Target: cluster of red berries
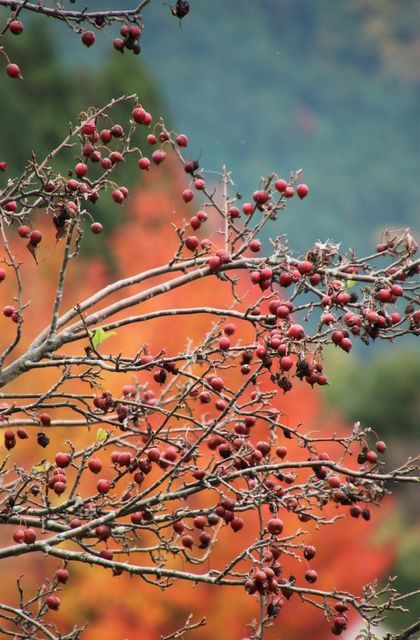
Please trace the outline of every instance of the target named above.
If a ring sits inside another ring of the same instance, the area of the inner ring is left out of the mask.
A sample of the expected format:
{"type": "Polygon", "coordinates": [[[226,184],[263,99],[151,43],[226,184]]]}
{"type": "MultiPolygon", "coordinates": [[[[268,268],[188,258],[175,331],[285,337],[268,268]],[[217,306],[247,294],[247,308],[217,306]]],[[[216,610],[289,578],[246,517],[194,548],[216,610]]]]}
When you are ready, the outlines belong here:
{"type": "Polygon", "coordinates": [[[142,32],[143,26],[133,25],[123,25],[120,29],[121,38],[115,38],[113,41],[113,45],[116,50],[122,53],[127,49],[133,52],[133,54],[138,55],[141,51],[141,47],[139,42],[142,32]]]}

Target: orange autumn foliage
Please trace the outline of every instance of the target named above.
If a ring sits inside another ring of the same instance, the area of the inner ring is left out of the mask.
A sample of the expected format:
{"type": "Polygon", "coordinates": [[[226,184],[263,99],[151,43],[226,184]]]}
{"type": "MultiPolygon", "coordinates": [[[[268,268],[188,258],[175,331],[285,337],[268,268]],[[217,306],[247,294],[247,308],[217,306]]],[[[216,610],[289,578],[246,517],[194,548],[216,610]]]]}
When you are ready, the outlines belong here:
{"type": "MultiPolygon", "coordinates": [[[[87,640],[153,640],[182,626],[191,610],[195,612],[195,619],[205,615],[209,625],[191,633],[192,640],[231,640],[246,635],[244,626],[257,609],[256,600],[239,588],[218,588],[178,582],[163,593],[140,579],[128,576],[114,577],[107,571],[80,565],[70,567],[71,579],[61,595],[62,605],[59,613],[50,613],[51,620],[60,616],[70,629],[74,623],[88,619],[90,623],[83,637],[87,640]]],[[[153,170],[146,176],[140,189],[132,196],[124,222],[110,238],[97,237],[96,242],[106,242],[116,273],[110,274],[106,263],[95,258],[82,260],[71,266],[65,292],[65,310],[110,281],[112,277],[131,274],[162,264],[172,255],[178,244],[177,236],[170,223],[181,224],[183,216],[188,218],[195,209],[186,207],[178,195],[183,178],[172,163],[168,161],[164,180],[153,170]]],[[[374,541],[375,531],[393,507],[389,504],[383,511],[374,511],[371,522],[357,521],[347,516],[330,525],[317,528],[312,524],[300,525],[309,532],[304,541],[317,547],[317,555],[311,564],[320,575],[316,587],[346,589],[359,594],[362,585],[385,573],[393,558],[393,546],[377,546],[374,541]]],[[[202,314],[178,318],[167,317],[142,324],[135,324],[122,328],[101,348],[117,353],[135,353],[146,342],[152,354],[164,349],[171,355],[185,347],[187,340],[197,341],[213,326],[210,316],[202,314]]],[[[49,321],[61,246],[42,246],[37,269],[25,253],[24,241],[17,239],[14,245],[23,258],[24,278],[32,295],[31,310],[25,321],[25,331],[33,337],[49,321]]],[[[281,411],[283,424],[294,426],[302,422],[306,430],[341,433],[348,428],[339,417],[327,411],[317,390],[297,381],[292,391],[285,395],[279,391],[272,404],[281,411]]],[[[328,632],[322,613],[313,607],[302,605],[296,594],[285,606],[266,638],[296,640],[308,636],[309,628],[311,640],[323,640],[328,632]]],[[[154,309],[206,304],[220,308],[230,300],[230,285],[214,279],[197,282],[179,291],[174,290],[132,312],[141,313],[154,309]]],[[[235,535],[228,527],[219,532],[218,541],[211,559],[211,566],[223,567],[234,552],[252,542],[257,524],[256,516],[248,516],[243,530],[235,535]]],[[[57,562],[33,556],[15,562],[7,561],[7,577],[0,585],[2,596],[13,590],[14,576],[27,572],[33,585],[41,582],[56,569],[57,562]]],[[[22,444],[26,459],[34,463],[44,457],[51,462],[68,438],[79,448],[95,439],[95,430],[80,432],[63,429],[51,430],[51,445],[44,451],[22,444]]],[[[54,382],[54,371],[40,368],[37,372],[23,375],[16,384],[22,393],[29,393],[54,382]]],[[[130,376],[123,380],[111,376],[102,383],[118,395],[123,384],[133,381],[130,376]]],[[[295,531],[299,524],[294,514],[284,513],[285,533],[295,531]]],[[[10,303],[13,294],[11,277],[1,285],[4,304],[10,303]]],[[[290,566],[300,583],[307,564],[305,560],[297,573],[296,562],[281,558],[285,567],[290,566]]],[[[255,298],[250,282],[240,282],[240,288],[248,303],[255,298]]],[[[287,440],[288,457],[300,456],[302,452],[294,440],[287,440]]],[[[243,343],[251,335],[249,329],[237,323],[237,334],[243,343]]],[[[218,228],[209,229],[204,227],[204,235],[218,245],[218,228]]],[[[72,393],[87,392],[78,380],[72,382],[72,393]]],[[[2,336],[2,343],[9,338],[14,328],[10,322],[2,336]]],[[[228,384],[233,386],[236,382],[226,373],[228,384]]],[[[49,221],[39,221],[41,230],[49,221]]],[[[173,564],[183,566],[178,559],[173,564]]]]}

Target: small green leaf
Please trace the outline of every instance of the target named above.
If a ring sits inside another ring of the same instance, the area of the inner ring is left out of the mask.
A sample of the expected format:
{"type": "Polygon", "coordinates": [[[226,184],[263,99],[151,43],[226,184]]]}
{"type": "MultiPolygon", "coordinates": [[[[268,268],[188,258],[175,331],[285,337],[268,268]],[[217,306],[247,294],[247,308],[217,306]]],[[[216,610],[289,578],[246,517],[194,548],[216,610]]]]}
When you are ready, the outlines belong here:
{"type": "Polygon", "coordinates": [[[347,289],[350,289],[356,285],[357,281],[353,280],[346,280],[346,281],[345,285],[347,289]]]}
{"type": "Polygon", "coordinates": [[[104,441],[107,435],[107,431],[104,428],[100,428],[97,430],[97,434],[96,438],[97,442],[104,441]]]}
{"type": "Polygon", "coordinates": [[[107,332],[100,327],[89,331],[90,340],[92,345],[95,350],[106,340],[110,337],[117,335],[115,331],[111,331],[107,332]]]}
{"type": "Polygon", "coordinates": [[[32,470],[36,472],[36,471],[41,472],[48,471],[48,470],[50,467],[51,466],[49,462],[45,461],[44,462],[37,465],[32,466],[32,470]]]}

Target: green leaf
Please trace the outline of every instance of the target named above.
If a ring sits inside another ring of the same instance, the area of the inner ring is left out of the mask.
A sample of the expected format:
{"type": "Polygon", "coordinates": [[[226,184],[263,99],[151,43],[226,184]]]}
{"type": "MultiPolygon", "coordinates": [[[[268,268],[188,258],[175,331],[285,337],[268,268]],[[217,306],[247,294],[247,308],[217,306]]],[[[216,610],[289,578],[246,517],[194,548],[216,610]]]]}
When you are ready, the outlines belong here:
{"type": "Polygon", "coordinates": [[[103,428],[98,428],[97,433],[96,439],[98,443],[99,442],[105,440],[105,439],[107,435],[107,431],[103,428]]]}
{"type": "Polygon", "coordinates": [[[353,287],[357,284],[357,281],[353,280],[346,280],[345,286],[349,289],[353,287]]]}
{"type": "Polygon", "coordinates": [[[106,340],[110,337],[117,335],[115,331],[111,331],[107,332],[100,327],[89,331],[90,340],[92,345],[95,350],[106,340]]]}
{"type": "Polygon", "coordinates": [[[45,461],[41,463],[32,467],[32,470],[36,472],[36,471],[41,472],[48,471],[48,470],[50,467],[51,466],[49,462],[45,461]]]}

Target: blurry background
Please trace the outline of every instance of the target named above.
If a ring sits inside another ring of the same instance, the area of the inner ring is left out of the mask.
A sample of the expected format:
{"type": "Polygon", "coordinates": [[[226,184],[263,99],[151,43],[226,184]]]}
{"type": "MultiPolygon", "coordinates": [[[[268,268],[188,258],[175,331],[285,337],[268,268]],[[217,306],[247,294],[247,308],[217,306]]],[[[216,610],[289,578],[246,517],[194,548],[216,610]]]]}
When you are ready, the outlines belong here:
{"type": "MultiPolygon", "coordinates": [[[[140,57],[115,52],[112,47],[113,30],[98,36],[95,46],[87,50],[69,30],[53,21],[26,18],[24,35],[6,41],[11,58],[21,66],[25,82],[12,82],[0,72],[0,119],[8,125],[0,131],[0,160],[8,159],[13,174],[19,171],[34,149],[40,157],[60,141],[68,121],[90,104],[102,104],[120,93],[136,91],[152,113],[163,114],[173,127],[189,135],[192,157],[199,157],[204,168],[217,170],[225,163],[232,171],[240,192],[246,197],[256,189],[260,177],[274,170],[282,176],[300,167],[312,193],[302,206],[292,200],[286,214],[269,233],[287,233],[298,254],[318,239],[341,239],[343,246],[369,253],[384,229],[410,226],[418,237],[418,204],[420,200],[420,128],[419,124],[420,80],[420,3],[416,0],[350,0],[340,3],[330,0],[264,0],[238,3],[233,0],[191,0],[191,11],[180,26],[163,3],[155,0],[144,10],[145,27],[140,57]]],[[[420,365],[419,350],[413,339],[390,349],[385,345],[361,346],[351,359],[331,351],[328,364],[331,386],[322,392],[325,420],[337,410],[348,423],[359,420],[375,429],[387,441],[390,464],[398,464],[413,450],[418,431],[420,365]]],[[[393,568],[383,562],[383,572],[400,574],[398,585],[409,590],[417,586],[416,565],[420,561],[415,532],[419,509],[409,491],[400,495],[391,515],[375,533],[377,540],[398,539],[393,568]]],[[[117,273],[120,266],[117,241],[130,221],[116,214],[114,206],[101,206],[101,219],[108,233],[107,243],[94,243],[109,270],[117,273]]],[[[143,202],[141,211],[131,206],[133,216],[171,215],[177,205],[168,196],[161,201],[151,193],[148,206],[143,202]]],[[[150,188],[134,164],[123,168],[124,185],[150,188]]],[[[137,3],[131,0],[100,1],[101,7],[133,7],[137,3]]],[[[94,249],[88,237],[84,247],[86,260],[94,249]]],[[[1,25],[8,14],[0,10],[1,25]]],[[[71,8],[83,4],[63,2],[71,8]]],[[[103,636],[115,640],[122,635],[103,636]]],[[[420,614],[413,606],[412,617],[420,614]]]]}

